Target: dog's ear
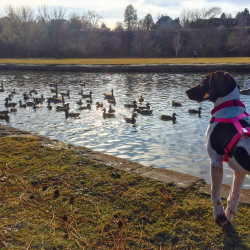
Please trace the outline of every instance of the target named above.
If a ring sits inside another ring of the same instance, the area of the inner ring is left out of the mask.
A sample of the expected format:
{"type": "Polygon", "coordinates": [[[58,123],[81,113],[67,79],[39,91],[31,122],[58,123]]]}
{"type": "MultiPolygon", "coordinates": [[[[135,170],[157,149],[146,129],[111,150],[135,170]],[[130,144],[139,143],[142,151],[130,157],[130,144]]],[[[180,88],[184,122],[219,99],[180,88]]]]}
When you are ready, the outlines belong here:
{"type": "Polygon", "coordinates": [[[208,90],[204,97],[204,101],[208,100],[213,101],[214,101],[215,97],[217,100],[216,95],[216,89],[217,87],[214,82],[212,78],[213,78],[214,74],[215,73],[211,73],[208,77],[209,77],[208,82],[208,90]]]}

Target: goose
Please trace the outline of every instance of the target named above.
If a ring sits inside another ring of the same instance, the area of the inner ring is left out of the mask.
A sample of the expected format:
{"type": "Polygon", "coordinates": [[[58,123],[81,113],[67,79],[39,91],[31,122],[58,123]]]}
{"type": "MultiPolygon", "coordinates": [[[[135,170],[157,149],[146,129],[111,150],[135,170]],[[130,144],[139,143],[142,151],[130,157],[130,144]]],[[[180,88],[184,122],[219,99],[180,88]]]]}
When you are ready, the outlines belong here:
{"type": "Polygon", "coordinates": [[[150,109],[150,103],[147,103],[146,106],[140,106],[137,108],[141,110],[146,109],[150,109]]]}
{"type": "Polygon", "coordinates": [[[61,92],[60,94],[63,96],[65,96],[69,97],[69,94],[70,90],[68,90],[67,93],[61,92]]]}
{"type": "Polygon", "coordinates": [[[139,102],[143,102],[144,101],[144,97],[143,99],[142,94],[140,98],[139,97],[139,102]]]}
{"type": "Polygon", "coordinates": [[[136,114],[133,113],[132,116],[132,118],[124,117],[124,120],[128,123],[135,123],[136,121],[135,116],[136,118],[136,114]]]}
{"type": "Polygon", "coordinates": [[[62,102],[62,99],[54,97],[52,97],[48,98],[49,101],[54,103],[58,103],[62,102]]]}
{"type": "Polygon", "coordinates": [[[107,99],[114,99],[113,90],[112,88],[111,93],[112,94],[106,93],[104,94],[104,98],[107,99]]]}
{"type": "Polygon", "coordinates": [[[104,108],[103,111],[103,116],[104,120],[106,118],[113,118],[116,116],[112,113],[106,113],[106,108],[104,108]]]}
{"type": "Polygon", "coordinates": [[[36,102],[38,103],[42,103],[41,104],[45,101],[45,99],[42,94],[40,98],[36,98],[36,102]]]}
{"type": "Polygon", "coordinates": [[[6,114],[4,113],[8,114],[10,112],[7,110],[3,111],[0,111],[0,114],[6,114]]]}
{"type": "Polygon", "coordinates": [[[80,83],[80,86],[83,86],[85,89],[85,81],[84,83],[80,83]]]}
{"type": "Polygon", "coordinates": [[[35,111],[38,107],[39,109],[39,104],[38,103],[34,103],[33,108],[35,111]]]}
{"type": "Polygon", "coordinates": [[[13,95],[12,94],[9,94],[8,97],[5,98],[5,102],[6,100],[11,101],[13,97],[13,95]]]}
{"type": "Polygon", "coordinates": [[[85,96],[83,93],[82,98],[92,98],[92,92],[90,90],[89,95],[85,94],[85,96]]]}
{"type": "Polygon", "coordinates": [[[0,114],[0,119],[3,119],[7,121],[9,120],[9,114],[8,116],[9,111],[5,111],[5,113],[0,114]]]}
{"type": "Polygon", "coordinates": [[[127,108],[137,108],[136,101],[133,101],[133,104],[125,104],[123,105],[127,108]]]}
{"type": "Polygon", "coordinates": [[[189,114],[190,113],[197,114],[199,114],[200,116],[202,108],[200,107],[199,106],[198,110],[194,109],[188,109],[189,114]]]}
{"type": "Polygon", "coordinates": [[[17,105],[15,104],[17,103],[9,103],[7,98],[5,99],[6,103],[5,101],[5,107],[13,107],[13,104],[17,105]]]}
{"type": "Polygon", "coordinates": [[[55,98],[59,98],[58,93],[57,91],[56,94],[51,97],[55,98]]]}
{"type": "Polygon", "coordinates": [[[57,93],[58,92],[57,83],[56,86],[53,88],[51,88],[51,93],[57,93]]]}
{"type": "Polygon", "coordinates": [[[69,107],[69,103],[66,104],[62,105],[64,106],[57,106],[56,109],[58,111],[65,111],[71,109],[69,107]]]}
{"type": "Polygon", "coordinates": [[[79,110],[90,110],[91,109],[91,105],[90,104],[86,104],[88,105],[84,107],[79,107],[79,110]]]}
{"type": "Polygon", "coordinates": [[[113,110],[110,104],[108,111],[108,113],[115,113],[116,111],[114,108],[113,110]]]}
{"type": "Polygon", "coordinates": [[[13,95],[17,93],[15,90],[15,87],[11,92],[12,96],[13,95]]]}
{"type": "Polygon", "coordinates": [[[27,104],[22,104],[22,102],[23,101],[19,100],[19,107],[26,108],[27,106],[27,104]]]}
{"type": "Polygon", "coordinates": [[[80,113],[69,113],[67,108],[65,111],[65,116],[66,118],[71,117],[79,117],[80,115],[80,113]]]}
{"type": "Polygon", "coordinates": [[[9,110],[12,112],[17,112],[17,107],[14,107],[17,105],[13,103],[13,105],[11,109],[9,110]]]}
{"type": "Polygon", "coordinates": [[[142,109],[144,110],[139,109],[137,112],[143,115],[150,115],[154,112],[153,111],[152,109],[142,109]]]}
{"type": "Polygon", "coordinates": [[[172,106],[177,107],[181,107],[182,105],[182,104],[173,100],[172,102],[172,106]]]}
{"type": "Polygon", "coordinates": [[[163,115],[162,114],[161,119],[165,121],[171,121],[169,120],[176,121],[176,118],[177,114],[175,113],[174,112],[172,116],[168,115],[163,115]]]}
{"type": "Polygon", "coordinates": [[[103,107],[103,103],[101,102],[96,102],[96,107],[99,108],[103,107]]]}
{"type": "Polygon", "coordinates": [[[2,81],[2,84],[0,85],[1,89],[0,87],[0,92],[4,92],[3,83],[2,81]]]}
{"type": "Polygon", "coordinates": [[[81,99],[79,99],[79,101],[75,102],[79,105],[82,105],[83,103],[81,99]]]}
{"type": "Polygon", "coordinates": [[[52,106],[50,101],[48,101],[47,109],[48,108],[50,111],[52,108],[52,106]]]}
{"type": "Polygon", "coordinates": [[[35,89],[31,89],[33,90],[30,90],[30,94],[35,93],[33,94],[38,94],[38,93],[35,89]]]}
{"type": "Polygon", "coordinates": [[[245,95],[250,95],[250,89],[242,89],[241,91],[240,89],[240,94],[245,95]]]}

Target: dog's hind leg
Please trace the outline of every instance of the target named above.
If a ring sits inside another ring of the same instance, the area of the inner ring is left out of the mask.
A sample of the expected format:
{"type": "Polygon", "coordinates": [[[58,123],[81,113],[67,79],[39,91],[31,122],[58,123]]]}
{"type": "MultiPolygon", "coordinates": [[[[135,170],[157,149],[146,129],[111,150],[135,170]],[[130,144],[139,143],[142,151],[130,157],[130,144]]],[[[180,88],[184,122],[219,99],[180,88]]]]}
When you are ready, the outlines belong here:
{"type": "Polygon", "coordinates": [[[214,211],[214,217],[217,224],[221,226],[226,224],[227,223],[227,219],[225,215],[224,209],[221,200],[221,196],[220,194],[223,176],[223,166],[222,162],[218,161],[213,162],[212,160],[211,165],[211,175],[212,179],[211,188],[211,198],[213,203],[214,211]]]}
{"type": "Polygon", "coordinates": [[[234,171],[234,177],[233,182],[229,196],[227,200],[226,216],[228,221],[231,222],[231,221],[233,217],[236,213],[240,195],[241,191],[245,178],[246,174],[241,173],[236,171],[234,171]]]}

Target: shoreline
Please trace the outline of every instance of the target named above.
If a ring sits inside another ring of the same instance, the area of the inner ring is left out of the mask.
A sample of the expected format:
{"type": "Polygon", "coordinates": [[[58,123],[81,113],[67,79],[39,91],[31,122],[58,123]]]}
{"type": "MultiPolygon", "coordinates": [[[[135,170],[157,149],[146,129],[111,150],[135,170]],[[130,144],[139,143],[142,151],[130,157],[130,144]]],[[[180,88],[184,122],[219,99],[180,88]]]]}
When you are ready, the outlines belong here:
{"type": "MultiPolygon", "coordinates": [[[[114,156],[108,154],[104,154],[90,149],[86,147],[72,145],[71,143],[61,142],[55,139],[51,139],[45,136],[35,134],[25,131],[6,125],[0,124],[0,136],[7,137],[14,137],[33,138],[37,139],[44,147],[46,147],[58,150],[64,149],[68,149],[74,152],[78,156],[84,157],[90,160],[96,161],[99,163],[104,164],[113,168],[134,174],[138,174],[145,179],[152,180],[176,187],[176,188],[184,190],[191,187],[198,189],[200,193],[206,195],[210,196],[211,184],[206,183],[204,179],[191,175],[182,173],[167,169],[161,168],[155,168],[151,166],[148,167],[138,163],[114,156]]],[[[242,189],[239,203],[243,205],[250,205],[250,190],[246,189],[242,189]]],[[[230,192],[231,186],[222,183],[221,192],[221,196],[223,200],[226,200],[230,192]]]]}
{"type": "Polygon", "coordinates": [[[50,65],[30,64],[0,64],[0,70],[7,71],[11,70],[20,71],[39,71],[74,72],[79,72],[102,73],[184,73],[205,72],[209,72],[218,70],[222,70],[230,72],[250,72],[250,64],[147,64],[113,65],[109,64],[95,65],[64,65],[54,64],[50,65]]]}

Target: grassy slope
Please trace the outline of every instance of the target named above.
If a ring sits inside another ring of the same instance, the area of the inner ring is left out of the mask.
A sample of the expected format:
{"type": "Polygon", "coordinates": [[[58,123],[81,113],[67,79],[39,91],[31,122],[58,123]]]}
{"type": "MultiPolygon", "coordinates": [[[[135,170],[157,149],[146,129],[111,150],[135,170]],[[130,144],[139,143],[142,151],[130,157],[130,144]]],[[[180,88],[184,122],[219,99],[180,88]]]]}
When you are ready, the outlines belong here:
{"type": "Polygon", "coordinates": [[[89,65],[96,64],[136,64],[198,64],[234,64],[245,63],[250,64],[250,57],[229,57],[227,58],[198,58],[196,61],[192,58],[139,58],[117,59],[103,59],[99,58],[89,59],[62,59],[58,60],[54,59],[0,59],[0,63],[21,64],[74,64],[78,65],[85,64],[91,64],[89,65]]]}
{"type": "Polygon", "coordinates": [[[240,206],[238,212],[233,221],[233,226],[228,226],[222,229],[215,224],[212,213],[212,205],[209,197],[200,194],[193,188],[184,191],[153,181],[144,179],[138,175],[126,173],[75,155],[69,150],[55,150],[43,147],[36,139],[12,138],[6,138],[0,137],[0,146],[0,249],[128,249],[250,249],[250,211],[248,207],[240,206]]]}

